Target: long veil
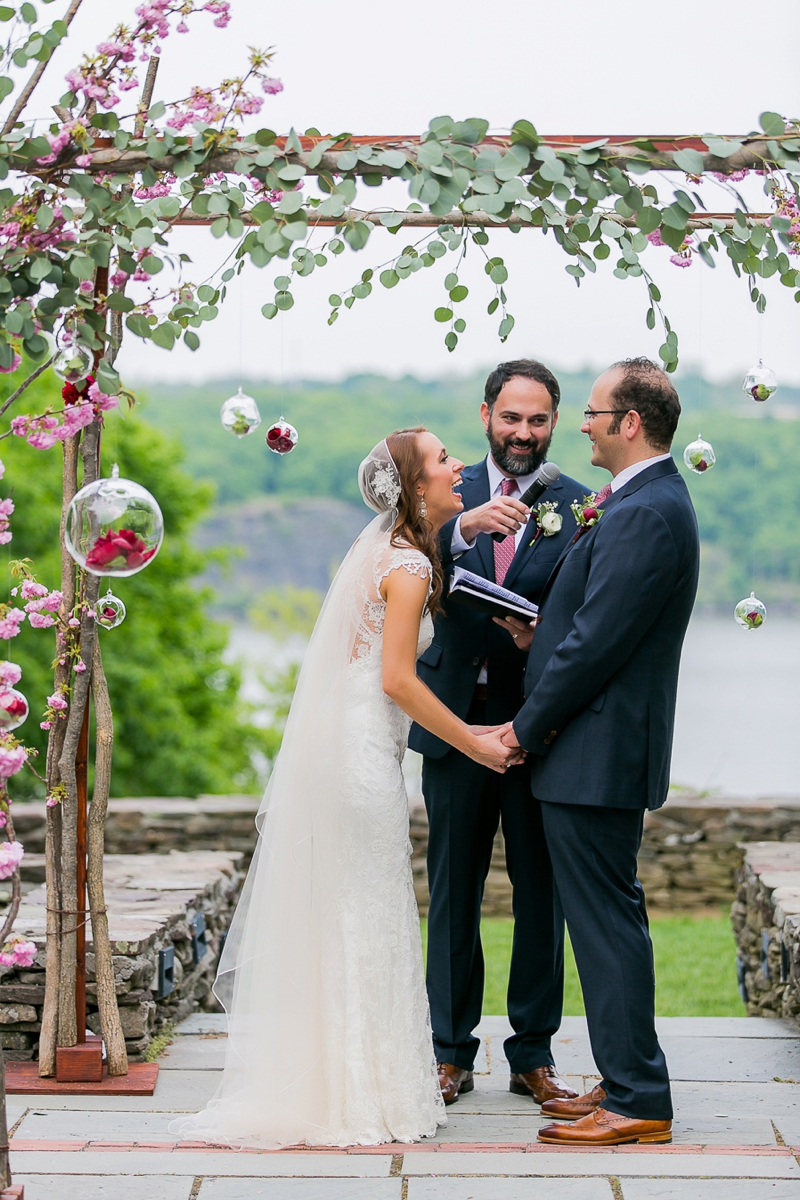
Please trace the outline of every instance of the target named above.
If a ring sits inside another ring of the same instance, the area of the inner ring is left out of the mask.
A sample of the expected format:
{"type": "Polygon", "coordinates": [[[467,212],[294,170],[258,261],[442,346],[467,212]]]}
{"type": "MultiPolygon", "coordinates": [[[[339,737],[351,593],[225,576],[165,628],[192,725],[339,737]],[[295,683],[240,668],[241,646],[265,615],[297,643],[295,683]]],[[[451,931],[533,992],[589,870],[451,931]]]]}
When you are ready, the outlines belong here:
{"type": "Polygon", "coordinates": [[[257,816],[258,841],[253,861],[223,949],[214,991],[228,1014],[228,1045],[223,1083],[205,1111],[170,1126],[183,1136],[256,1145],[326,1142],[336,1133],[326,1126],[332,1098],[341,1087],[340,1030],[326,1027],[326,1014],[332,1006],[320,1002],[343,984],[348,948],[336,905],[348,853],[341,807],[347,756],[359,751],[349,744],[344,697],[349,670],[367,630],[374,559],[380,545],[387,544],[395,521],[399,486],[387,447],[382,455],[376,450],[362,466],[361,486],[366,501],[380,512],[354,543],[333,580],[304,657],[281,748],[257,816]]]}

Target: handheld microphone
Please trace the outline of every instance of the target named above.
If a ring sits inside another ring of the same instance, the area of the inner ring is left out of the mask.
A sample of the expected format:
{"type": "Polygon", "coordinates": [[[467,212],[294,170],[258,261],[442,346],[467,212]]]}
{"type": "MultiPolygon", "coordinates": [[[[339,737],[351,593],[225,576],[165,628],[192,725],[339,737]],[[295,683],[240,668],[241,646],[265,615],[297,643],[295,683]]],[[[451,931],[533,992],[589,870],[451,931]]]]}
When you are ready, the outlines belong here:
{"type": "MultiPolygon", "coordinates": [[[[547,489],[557,482],[561,473],[560,468],[554,463],[547,461],[540,467],[532,483],[519,498],[520,502],[530,508],[537,502],[547,489]]],[[[494,541],[501,542],[509,535],[496,532],[491,535],[494,541]]]]}

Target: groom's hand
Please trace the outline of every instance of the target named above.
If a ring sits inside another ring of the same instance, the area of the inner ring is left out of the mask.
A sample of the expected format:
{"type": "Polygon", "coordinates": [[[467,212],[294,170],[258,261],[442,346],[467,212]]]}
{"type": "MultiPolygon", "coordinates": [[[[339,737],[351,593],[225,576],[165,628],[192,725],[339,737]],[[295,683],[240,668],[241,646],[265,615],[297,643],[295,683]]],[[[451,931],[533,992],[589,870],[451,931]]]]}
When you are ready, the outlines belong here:
{"type": "Polygon", "coordinates": [[[479,733],[480,727],[471,727],[471,732],[477,735],[473,748],[469,753],[477,761],[500,773],[504,773],[510,766],[517,765],[523,762],[527,753],[520,747],[513,749],[504,744],[503,739],[506,735],[506,727],[497,727],[486,733],[479,733]]]}
{"type": "Polygon", "coordinates": [[[526,653],[531,647],[537,620],[535,619],[528,623],[509,616],[504,619],[493,617],[493,621],[508,632],[513,639],[517,649],[526,653]]]}
{"type": "Polygon", "coordinates": [[[515,534],[523,524],[527,522],[530,512],[529,508],[513,497],[498,496],[486,503],[463,513],[460,522],[460,533],[465,542],[469,543],[473,542],[478,533],[500,533],[507,536],[515,534]]]}
{"type": "MultiPolygon", "coordinates": [[[[503,744],[508,747],[522,749],[513,729],[513,725],[509,722],[503,733],[501,739],[503,744]]],[[[522,751],[523,755],[526,751],[522,751]]]]}

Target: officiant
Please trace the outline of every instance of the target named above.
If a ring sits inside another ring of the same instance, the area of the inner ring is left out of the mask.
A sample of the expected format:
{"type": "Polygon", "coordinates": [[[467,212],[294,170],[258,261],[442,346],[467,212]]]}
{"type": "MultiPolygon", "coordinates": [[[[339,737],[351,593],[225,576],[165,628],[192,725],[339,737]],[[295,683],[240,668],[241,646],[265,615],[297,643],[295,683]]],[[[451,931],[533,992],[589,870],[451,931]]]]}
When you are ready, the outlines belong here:
{"type": "MultiPolygon", "coordinates": [[[[428,867],[430,898],[428,925],[427,982],[440,1084],[446,1104],[473,1088],[474,1061],[480,1042],[473,1032],[481,1017],[484,983],[484,964],[480,933],[481,902],[498,824],[502,824],[515,923],[508,992],[508,1014],[514,1033],[505,1043],[512,1092],[531,1096],[536,1103],[576,1095],[557,1074],[550,1045],[562,1014],[564,923],[554,888],[538,801],[532,800],[527,765],[512,767],[503,776],[478,764],[414,724],[408,745],[423,755],[423,792],[429,820],[428,867]]],[[[485,459],[462,470],[463,512],[441,531],[442,561],[447,574],[455,564],[510,589],[536,603],[558,558],[577,530],[569,505],[590,490],[563,474],[531,512],[518,500],[547,456],[557,423],[561,388],[552,372],[539,361],[524,359],[500,364],[488,377],[480,413],[490,450],[485,459]],[[496,542],[493,532],[507,535],[496,542]]],[[[418,661],[419,676],[454,713],[471,724],[501,724],[514,718],[522,704],[527,651],[517,647],[526,635],[511,635],[478,610],[445,601],[445,612],[436,618],[434,642],[418,661]]]]}

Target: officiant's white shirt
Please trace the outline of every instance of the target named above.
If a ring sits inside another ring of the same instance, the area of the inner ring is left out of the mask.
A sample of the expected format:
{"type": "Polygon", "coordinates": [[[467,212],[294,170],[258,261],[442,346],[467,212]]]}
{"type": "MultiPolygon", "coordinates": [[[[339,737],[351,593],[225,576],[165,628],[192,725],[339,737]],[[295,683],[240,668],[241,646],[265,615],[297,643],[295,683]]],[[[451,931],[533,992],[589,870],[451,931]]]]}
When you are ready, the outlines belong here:
{"type": "MultiPolygon", "coordinates": [[[[486,463],[489,481],[490,500],[502,494],[502,483],[508,478],[514,478],[518,486],[516,498],[520,497],[533,481],[536,471],[520,476],[506,476],[496,464],[490,452],[486,459],[486,463]]],[[[461,534],[461,524],[462,514],[458,517],[454,526],[451,544],[451,552],[454,558],[474,546],[476,539],[468,544],[461,534]]],[[[527,523],[522,525],[515,535],[515,553],[527,527],[527,523]]],[[[487,684],[487,672],[484,664],[477,679],[478,684],[487,684]]]]}

